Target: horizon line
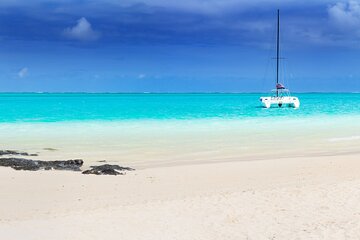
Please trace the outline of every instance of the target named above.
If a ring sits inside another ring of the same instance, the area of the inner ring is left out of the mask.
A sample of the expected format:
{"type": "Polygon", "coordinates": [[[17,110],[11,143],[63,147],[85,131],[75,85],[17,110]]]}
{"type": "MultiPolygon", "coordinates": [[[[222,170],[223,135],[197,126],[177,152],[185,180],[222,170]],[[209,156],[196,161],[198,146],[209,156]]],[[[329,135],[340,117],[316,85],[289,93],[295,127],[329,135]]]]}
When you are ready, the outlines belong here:
{"type": "MultiPolygon", "coordinates": [[[[272,94],[268,92],[264,92],[258,91],[260,92],[226,92],[96,92],[76,91],[58,91],[60,92],[54,91],[43,91],[45,92],[40,91],[36,91],[12,92],[4,92],[0,91],[0,94],[268,94],[272,94]]],[[[298,92],[292,92],[290,93],[299,94],[307,94],[311,93],[324,94],[328,94],[332,93],[337,94],[346,93],[359,94],[360,92],[360,91],[341,91],[337,92],[333,91],[300,91],[298,92]]]]}

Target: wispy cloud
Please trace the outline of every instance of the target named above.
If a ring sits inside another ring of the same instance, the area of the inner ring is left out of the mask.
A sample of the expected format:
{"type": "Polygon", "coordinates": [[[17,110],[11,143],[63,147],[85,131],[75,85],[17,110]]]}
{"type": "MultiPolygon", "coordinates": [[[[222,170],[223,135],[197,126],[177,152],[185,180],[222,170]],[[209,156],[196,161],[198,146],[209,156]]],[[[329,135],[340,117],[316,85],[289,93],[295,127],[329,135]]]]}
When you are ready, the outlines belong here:
{"type": "Polygon", "coordinates": [[[27,67],[23,67],[23,68],[19,70],[18,75],[19,78],[23,78],[27,76],[28,74],[28,68],[27,67]]]}
{"type": "Polygon", "coordinates": [[[92,41],[96,40],[100,37],[100,33],[96,31],[93,30],[91,25],[87,20],[87,19],[83,17],[78,20],[76,25],[72,27],[66,28],[63,33],[65,37],[76,40],[85,41],[92,41]]]}
{"type": "Polygon", "coordinates": [[[340,1],[328,6],[327,11],[328,15],[327,36],[326,36],[334,45],[355,48],[359,48],[360,32],[359,26],[360,26],[360,0],[350,0],[346,2],[340,1]]]}
{"type": "Polygon", "coordinates": [[[330,19],[342,29],[357,28],[360,26],[360,1],[351,0],[346,3],[344,2],[339,2],[329,7],[328,10],[329,15],[330,19]]]}
{"type": "Polygon", "coordinates": [[[271,8],[283,7],[295,5],[312,6],[310,5],[327,4],[335,2],[337,0],[316,0],[303,2],[296,0],[251,0],[253,1],[245,0],[184,0],[180,1],[158,0],[124,0],[120,1],[116,0],[103,0],[104,3],[111,4],[115,6],[127,7],[132,6],[140,5],[158,8],[166,9],[170,9],[178,11],[182,11],[195,13],[212,14],[222,14],[228,12],[242,12],[248,10],[249,8],[258,9],[266,7],[271,8]]]}
{"type": "Polygon", "coordinates": [[[101,40],[96,43],[127,44],[187,44],[194,45],[199,44],[222,45],[267,46],[273,40],[276,18],[276,8],[280,8],[282,12],[282,35],[288,45],[298,43],[302,46],[313,45],[349,45],[346,43],[357,41],[360,36],[360,32],[356,26],[360,26],[359,0],[346,2],[342,0],[316,0],[309,2],[274,0],[187,0],[179,1],[157,0],[101,0],[103,1],[84,0],[80,2],[68,0],[34,0],[31,7],[26,7],[29,3],[25,0],[3,0],[0,5],[17,7],[22,5],[20,13],[12,14],[11,8],[0,7],[4,14],[0,16],[0,35],[15,39],[30,40],[57,41],[62,42],[64,38],[83,42],[101,40]],[[91,21],[83,17],[76,21],[72,27],[68,22],[69,18],[77,19],[80,12],[85,16],[92,16],[91,21]],[[96,26],[101,26],[102,35],[100,31],[96,26]],[[25,29],[22,31],[14,31],[14,29],[25,29]],[[19,21],[11,21],[16,17],[19,21]]]}

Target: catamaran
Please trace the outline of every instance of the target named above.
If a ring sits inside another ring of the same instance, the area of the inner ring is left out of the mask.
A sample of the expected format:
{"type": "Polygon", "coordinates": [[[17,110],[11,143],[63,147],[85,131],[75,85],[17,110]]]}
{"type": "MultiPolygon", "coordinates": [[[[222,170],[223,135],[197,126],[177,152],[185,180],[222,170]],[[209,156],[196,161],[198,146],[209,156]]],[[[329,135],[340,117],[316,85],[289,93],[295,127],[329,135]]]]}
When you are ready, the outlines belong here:
{"type": "Polygon", "coordinates": [[[260,97],[260,99],[262,106],[266,108],[275,107],[290,107],[297,108],[300,106],[300,102],[298,98],[294,96],[291,96],[289,89],[286,89],[284,85],[283,84],[279,82],[279,72],[280,50],[280,12],[278,9],[277,14],[277,46],[276,53],[277,51],[276,60],[277,64],[276,69],[276,82],[275,89],[271,91],[275,92],[274,93],[273,96],[260,97]]]}

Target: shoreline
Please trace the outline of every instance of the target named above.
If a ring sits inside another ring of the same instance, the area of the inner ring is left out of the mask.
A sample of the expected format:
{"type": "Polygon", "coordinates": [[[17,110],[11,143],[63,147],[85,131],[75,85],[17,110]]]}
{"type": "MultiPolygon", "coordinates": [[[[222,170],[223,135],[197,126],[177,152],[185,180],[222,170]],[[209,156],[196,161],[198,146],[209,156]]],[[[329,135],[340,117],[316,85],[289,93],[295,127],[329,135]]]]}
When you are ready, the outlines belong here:
{"type": "Polygon", "coordinates": [[[42,123],[30,124],[26,123],[10,124],[0,124],[0,131],[5,137],[0,139],[1,148],[40,154],[33,160],[53,160],[82,159],[87,167],[100,161],[141,169],[167,165],[185,165],[193,162],[206,163],[211,162],[256,160],[321,155],[344,154],[350,152],[359,152],[358,147],[360,143],[360,125],[356,118],[347,117],[337,118],[316,118],[282,121],[271,123],[258,121],[238,120],[154,121],[82,123],[42,123]]]}
{"type": "Polygon", "coordinates": [[[267,160],[230,162],[152,168],[129,172],[123,176],[86,176],[70,172],[29,172],[0,168],[0,185],[2,190],[0,201],[0,231],[5,239],[16,239],[25,237],[29,239],[42,239],[46,238],[59,239],[91,239],[105,237],[109,239],[156,239],[218,239],[221,235],[228,239],[268,239],[274,235],[278,239],[300,238],[305,239],[319,238],[334,239],[344,239],[338,234],[344,228],[348,228],[348,236],[358,237],[354,223],[360,220],[360,207],[357,203],[359,195],[360,177],[360,153],[339,156],[304,157],[267,160]]]}

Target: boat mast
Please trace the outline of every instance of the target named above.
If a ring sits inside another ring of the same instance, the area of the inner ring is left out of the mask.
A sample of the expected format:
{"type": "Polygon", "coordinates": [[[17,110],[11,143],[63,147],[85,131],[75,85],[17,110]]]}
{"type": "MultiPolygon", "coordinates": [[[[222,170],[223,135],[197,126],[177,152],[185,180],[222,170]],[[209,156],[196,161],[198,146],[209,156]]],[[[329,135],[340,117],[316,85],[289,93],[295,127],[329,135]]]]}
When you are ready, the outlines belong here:
{"type": "Polygon", "coordinates": [[[279,37],[280,29],[280,17],[279,8],[277,11],[277,56],[276,58],[277,62],[276,83],[276,94],[277,98],[279,94],[278,90],[277,85],[279,82],[279,39],[280,35],[279,37]]]}

